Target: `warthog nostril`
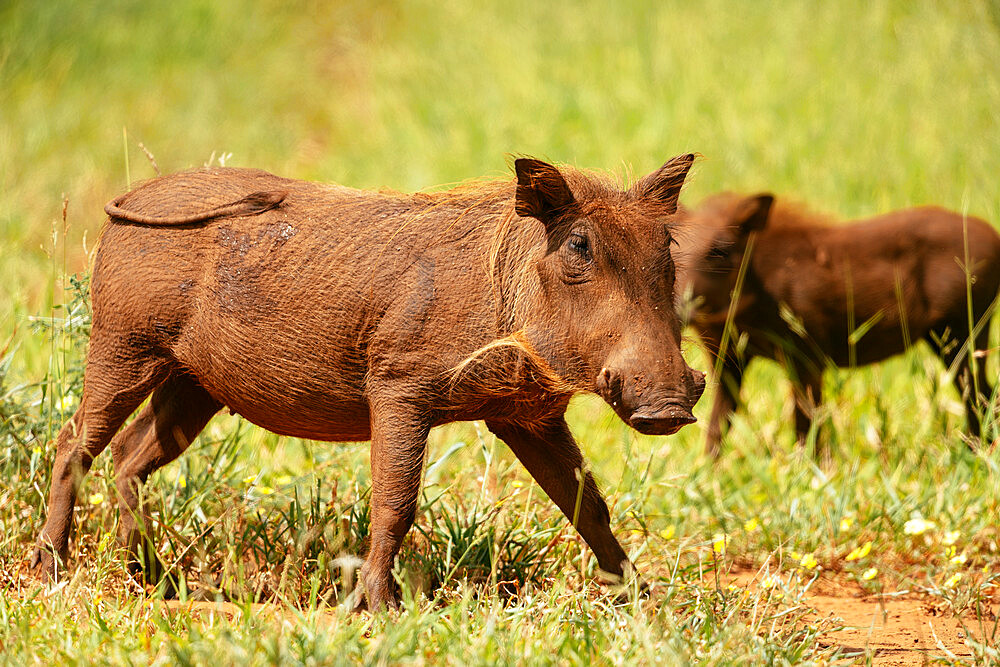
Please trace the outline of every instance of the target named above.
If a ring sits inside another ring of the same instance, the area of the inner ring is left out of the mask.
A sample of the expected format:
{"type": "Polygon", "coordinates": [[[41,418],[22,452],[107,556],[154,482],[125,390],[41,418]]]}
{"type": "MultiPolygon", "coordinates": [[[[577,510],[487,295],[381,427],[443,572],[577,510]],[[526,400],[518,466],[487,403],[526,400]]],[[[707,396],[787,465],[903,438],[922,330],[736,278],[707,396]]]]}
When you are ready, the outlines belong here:
{"type": "Polygon", "coordinates": [[[694,386],[694,390],[690,397],[692,401],[696,403],[703,393],[706,387],[706,377],[705,373],[691,368],[691,375],[694,386]]]}
{"type": "Polygon", "coordinates": [[[605,367],[601,371],[598,376],[596,382],[596,387],[600,393],[606,395],[612,390],[614,375],[609,368],[605,367]]]}

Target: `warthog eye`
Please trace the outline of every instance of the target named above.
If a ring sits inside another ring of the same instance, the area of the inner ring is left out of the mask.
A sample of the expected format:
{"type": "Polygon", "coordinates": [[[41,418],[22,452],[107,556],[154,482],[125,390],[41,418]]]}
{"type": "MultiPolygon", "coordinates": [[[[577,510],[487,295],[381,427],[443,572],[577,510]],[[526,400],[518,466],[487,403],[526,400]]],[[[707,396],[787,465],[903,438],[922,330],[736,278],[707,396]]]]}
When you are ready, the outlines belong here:
{"type": "Polygon", "coordinates": [[[585,282],[589,279],[593,265],[593,258],[592,251],[588,237],[584,233],[572,232],[563,244],[561,253],[563,273],[562,277],[563,281],[569,284],[577,284],[585,282]]]}
{"type": "Polygon", "coordinates": [[[707,260],[712,263],[721,263],[729,259],[729,251],[725,248],[715,246],[710,249],[707,255],[707,260]]]}
{"type": "Polygon", "coordinates": [[[575,233],[569,237],[568,244],[573,251],[588,259],[590,258],[590,249],[589,240],[585,236],[575,233]]]}

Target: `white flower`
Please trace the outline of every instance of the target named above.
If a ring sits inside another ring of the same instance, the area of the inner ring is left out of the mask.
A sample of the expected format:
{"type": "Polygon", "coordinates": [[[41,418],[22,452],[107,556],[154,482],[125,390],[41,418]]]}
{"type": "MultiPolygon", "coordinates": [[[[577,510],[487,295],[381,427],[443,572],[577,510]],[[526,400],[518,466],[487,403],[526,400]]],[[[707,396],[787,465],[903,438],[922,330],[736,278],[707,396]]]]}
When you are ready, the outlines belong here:
{"type": "Polygon", "coordinates": [[[904,533],[908,535],[920,535],[935,528],[935,522],[924,520],[921,516],[917,515],[904,524],[904,533]]]}

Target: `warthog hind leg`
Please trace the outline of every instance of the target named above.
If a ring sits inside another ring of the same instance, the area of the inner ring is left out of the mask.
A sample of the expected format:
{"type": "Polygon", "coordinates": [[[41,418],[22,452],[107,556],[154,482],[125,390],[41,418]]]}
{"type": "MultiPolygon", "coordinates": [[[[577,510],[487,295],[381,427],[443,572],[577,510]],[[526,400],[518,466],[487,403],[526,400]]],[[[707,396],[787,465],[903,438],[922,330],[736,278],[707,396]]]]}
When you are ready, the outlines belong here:
{"type": "Polygon", "coordinates": [[[73,511],[79,486],[95,459],[106,447],[126,419],[164,378],[169,370],[164,360],[138,354],[117,336],[105,338],[98,329],[92,335],[80,405],[77,411],[58,433],[56,458],[53,466],[46,522],[30,557],[29,565],[35,574],[43,579],[57,576],[56,556],[63,560],[67,556],[73,511]]]}
{"type": "Polygon", "coordinates": [[[184,451],[212,417],[223,406],[214,399],[190,376],[174,374],[154,391],[148,405],[111,442],[120,510],[119,523],[119,540],[128,548],[131,560],[130,567],[134,574],[143,571],[147,582],[156,582],[162,574],[162,569],[148,534],[148,508],[140,506],[141,487],[151,473],[174,460],[184,451]]]}

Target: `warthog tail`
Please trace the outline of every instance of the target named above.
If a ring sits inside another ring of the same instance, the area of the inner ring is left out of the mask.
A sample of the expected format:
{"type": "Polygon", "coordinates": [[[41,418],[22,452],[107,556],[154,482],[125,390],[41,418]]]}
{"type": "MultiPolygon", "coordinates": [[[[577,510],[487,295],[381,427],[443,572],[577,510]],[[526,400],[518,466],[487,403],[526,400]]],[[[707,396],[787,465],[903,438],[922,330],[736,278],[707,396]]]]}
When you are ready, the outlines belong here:
{"type": "Polygon", "coordinates": [[[149,225],[163,226],[186,225],[224,217],[237,217],[257,215],[277,207],[283,203],[289,191],[263,191],[253,193],[239,200],[201,212],[183,216],[151,216],[126,210],[120,207],[127,195],[123,195],[109,202],[104,208],[108,216],[113,220],[149,225]]]}

